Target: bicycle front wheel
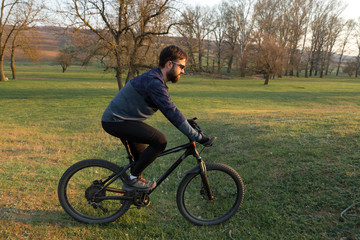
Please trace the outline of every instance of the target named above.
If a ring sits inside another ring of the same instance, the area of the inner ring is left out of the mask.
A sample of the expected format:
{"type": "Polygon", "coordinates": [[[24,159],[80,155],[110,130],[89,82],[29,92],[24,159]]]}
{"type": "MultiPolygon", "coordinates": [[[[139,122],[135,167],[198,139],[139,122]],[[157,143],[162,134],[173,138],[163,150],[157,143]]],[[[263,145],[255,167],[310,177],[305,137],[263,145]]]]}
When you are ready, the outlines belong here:
{"type": "Polygon", "coordinates": [[[80,222],[89,223],[106,223],[114,221],[126,212],[129,208],[131,204],[131,201],[115,199],[116,197],[125,196],[127,193],[121,189],[122,185],[120,178],[116,180],[105,189],[102,190],[103,186],[113,178],[118,173],[123,169],[116,164],[100,159],[87,159],[79,162],[70,167],[63,175],[59,182],[58,189],[58,194],[59,200],[64,210],[72,217],[80,222]]]}
{"type": "Polygon", "coordinates": [[[243,182],[239,174],[233,169],[227,165],[215,163],[206,163],[207,175],[208,180],[214,199],[210,200],[208,196],[201,177],[200,172],[187,174],[180,183],[177,194],[177,203],[180,213],[188,220],[194,224],[199,225],[208,225],[219,224],[231,218],[237,211],[243,201],[244,193],[244,187],[243,182]]]}

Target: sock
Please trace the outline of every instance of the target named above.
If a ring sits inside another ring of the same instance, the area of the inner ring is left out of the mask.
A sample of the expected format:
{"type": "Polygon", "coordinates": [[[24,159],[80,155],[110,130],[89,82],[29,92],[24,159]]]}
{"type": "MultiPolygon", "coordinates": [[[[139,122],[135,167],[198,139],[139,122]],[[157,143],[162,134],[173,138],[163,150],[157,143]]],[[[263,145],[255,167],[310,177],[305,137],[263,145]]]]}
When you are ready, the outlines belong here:
{"type": "Polygon", "coordinates": [[[132,180],[137,178],[137,176],[133,176],[130,172],[130,177],[129,175],[130,180],[132,180]]]}

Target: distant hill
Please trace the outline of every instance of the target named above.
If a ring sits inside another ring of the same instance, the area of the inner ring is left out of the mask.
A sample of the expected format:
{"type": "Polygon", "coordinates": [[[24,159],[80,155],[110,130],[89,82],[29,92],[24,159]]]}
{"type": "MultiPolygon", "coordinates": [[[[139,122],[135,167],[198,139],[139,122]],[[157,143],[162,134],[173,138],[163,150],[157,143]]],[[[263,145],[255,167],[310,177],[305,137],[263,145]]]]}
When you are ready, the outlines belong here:
{"type": "Polygon", "coordinates": [[[63,28],[53,27],[40,27],[38,31],[39,31],[39,44],[38,46],[40,51],[41,61],[51,61],[55,60],[55,59],[59,53],[60,48],[65,44],[66,40],[66,39],[63,28]]]}
{"type": "MultiPolygon", "coordinates": [[[[34,40],[34,41],[38,48],[40,58],[39,62],[53,62],[56,58],[59,53],[59,49],[65,44],[66,40],[64,33],[65,28],[44,26],[45,27],[38,27],[37,30],[38,34],[38,38],[34,40]]],[[[21,48],[17,48],[16,53],[16,61],[30,61],[30,59],[25,56],[21,48]]],[[[5,60],[9,60],[9,54],[5,55],[5,60]]]]}
{"type": "MultiPolygon", "coordinates": [[[[39,62],[54,62],[59,53],[59,51],[64,45],[67,39],[65,33],[66,32],[65,28],[50,26],[43,26],[37,28],[38,33],[38,37],[35,41],[39,51],[40,58],[39,62]]],[[[30,61],[30,59],[24,55],[22,50],[18,47],[16,54],[16,61],[30,61]]],[[[166,36],[164,40],[165,42],[172,43],[179,42],[176,37],[166,36]]],[[[343,56],[343,61],[346,62],[355,58],[354,56],[348,56],[343,56]]],[[[339,58],[339,54],[334,54],[332,58],[336,63],[339,58]]],[[[5,57],[5,61],[9,59],[9,53],[5,57]]],[[[215,49],[215,46],[210,47],[215,49]]]]}

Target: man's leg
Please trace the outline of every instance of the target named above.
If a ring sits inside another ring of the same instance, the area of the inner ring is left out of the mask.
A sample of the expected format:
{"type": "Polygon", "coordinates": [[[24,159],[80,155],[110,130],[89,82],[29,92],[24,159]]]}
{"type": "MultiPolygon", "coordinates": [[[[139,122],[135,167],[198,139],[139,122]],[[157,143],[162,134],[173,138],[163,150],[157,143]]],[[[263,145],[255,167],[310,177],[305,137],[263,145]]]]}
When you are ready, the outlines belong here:
{"type": "Polygon", "coordinates": [[[128,140],[130,147],[136,161],[135,166],[131,170],[131,174],[135,176],[139,176],[145,168],[153,162],[166,147],[167,141],[166,136],[156,129],[142,122],[132,121],[123,121],[125,122],[103,123],[104,130],[110,134],[119,138],[128,140]],[[143,144],[149,144],[148,147],[144,149],[145,145],[143,144]]]}

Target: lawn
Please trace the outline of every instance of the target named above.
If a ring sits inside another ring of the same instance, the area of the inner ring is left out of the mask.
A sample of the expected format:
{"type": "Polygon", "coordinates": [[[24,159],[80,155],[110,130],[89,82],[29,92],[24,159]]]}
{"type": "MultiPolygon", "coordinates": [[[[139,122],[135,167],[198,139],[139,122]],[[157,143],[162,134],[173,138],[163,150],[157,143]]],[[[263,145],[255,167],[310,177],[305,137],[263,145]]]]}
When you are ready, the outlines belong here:
{"type": "MultiPolygon", "coordinates": [[[[198,122],[206,134],[219,137],[213,147],[204,149],[201,155],[206,162],[220,162],[230,165],[242,176],[245,186],[245,201],[236,215],[227,222],[218,226],[200,227],[187,222],[178,212],[176,204],[176,190],[185,170],[191,168],[196,162],[189,157],[151,196],[151,206],[140,209],[131,209],[118,221],[104,225],[89,225],[76,222],[63,211],[58,201],[56,192],[58,181],[65,170],[77,161],[88,158],[103,158],[122,165],[126,163],[125,152],[119,140],[106,134],[101,128],[100,119],[105,108],[117,91],[117,87],[114,75],[95,68],[71,68],[63,75],[60,68],[52,66],[23,66],[18,68],[19,80],[0,83],[0,239],[360,239],[360,214],[345,219],[340,216],[341,212],[352,204],[360,201],[360,79],[334,78],[325,79],[285,78],[273,80],[265,87],[262,79],[222,79],[208,77],[184,76],[178,84],[169,84],[169,90],[173,100],[186,117],[199,117],[198,122]]],[[[168,139],[168,148],[187,142],[186,138],[159,112],[146,122],[163,131],[168,139]]],[[[155,179],[177,159],[177,154],[157,159],[144,173],[146,178],[155,179]]]]}

